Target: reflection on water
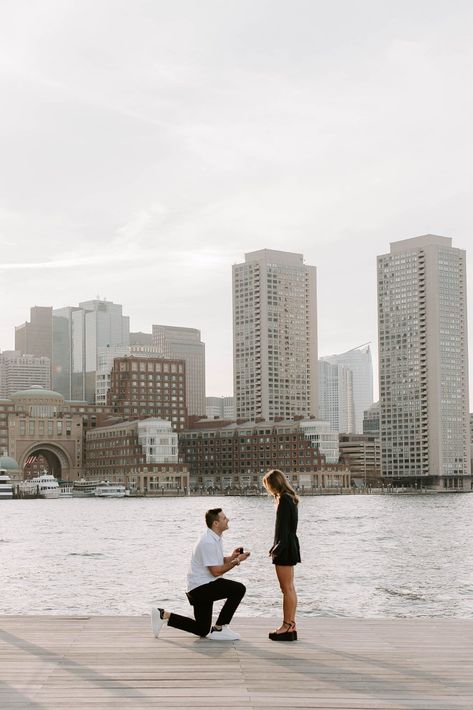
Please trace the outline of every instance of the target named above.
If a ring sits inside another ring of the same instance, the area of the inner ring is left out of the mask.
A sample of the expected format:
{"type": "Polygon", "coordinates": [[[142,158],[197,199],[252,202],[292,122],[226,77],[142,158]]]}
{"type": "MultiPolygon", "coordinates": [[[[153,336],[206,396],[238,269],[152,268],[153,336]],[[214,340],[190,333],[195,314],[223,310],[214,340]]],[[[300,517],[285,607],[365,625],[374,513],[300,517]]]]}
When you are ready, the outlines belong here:
{"type": "MultiPolygon", "coordinates": [[[[244,581],[248,589],[240,614],[279,617],[280,595],[267,551],[272,541],[275,510],[269,498],[198,498],[101,500],[91,499],[1,501],[0,561],[2,573],[2,613],[24,613],[135,614],[148,613],[151,605],[160,602],[176,611],[190,612],[184,593],[185,577],[191,546],[202,529],[205,509],[222,506],[231,520],[229,530],[224,534],[225,548],[229,550],[241,545],[252,550],[252,557],[228,576],[244,581]]],[[[350,496],[303,498],[300,505],[300,537],[303,563],[296,568],[300,615],[379,617],[408,616],[446,616],[469,617],[473,616],[473,582],[471,542],[473,530],[473,495],[430,496],[350,496]]]]}

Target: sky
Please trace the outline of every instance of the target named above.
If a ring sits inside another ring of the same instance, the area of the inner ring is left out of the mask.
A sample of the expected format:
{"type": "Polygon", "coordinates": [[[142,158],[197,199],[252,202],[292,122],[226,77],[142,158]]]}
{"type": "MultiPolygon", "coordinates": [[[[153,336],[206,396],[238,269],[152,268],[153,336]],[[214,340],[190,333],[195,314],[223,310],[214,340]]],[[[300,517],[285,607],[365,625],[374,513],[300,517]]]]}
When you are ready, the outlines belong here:
{"type": "MultiPolygon", "coordinates": [[[[231,265],[243,261],[246,252],[267,248],[301,253],[318,271],[318,331],[320,356],[337,353],[370,341],[377,361],[376,256],[389,251],[389,242],[428,233],[452,237],[454,247],[468,249],[473,231],[473,6],[470,2],[326,0],[92,0],[1,0],[0,19],[0,350],[14,348],[14,327],[28,319],[31,305],[61,307],[99,296],[122,305],[134,331],[150,332],[153,322],[199,328],[207,349],[207,395],[232,394],[231,265]]],[[[473,331],[472,248],[468,250],[470,335],[473,331]]]]}

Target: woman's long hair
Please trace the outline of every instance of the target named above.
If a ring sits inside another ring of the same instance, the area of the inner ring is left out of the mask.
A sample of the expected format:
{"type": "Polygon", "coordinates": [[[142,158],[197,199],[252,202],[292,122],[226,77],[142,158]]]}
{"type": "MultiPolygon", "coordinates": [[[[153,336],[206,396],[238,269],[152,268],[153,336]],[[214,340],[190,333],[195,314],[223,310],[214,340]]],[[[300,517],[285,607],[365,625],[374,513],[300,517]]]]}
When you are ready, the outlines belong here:
{"type": "Polygon", "coordinates": [[[284,493],[288,494],[297,506],[299,499],[295,491],[287,480],[283,472],[277,469],[274,469],[267,472],[262,479],[262,483],[268,492],[275,497],[280,498],[284,493]]]}

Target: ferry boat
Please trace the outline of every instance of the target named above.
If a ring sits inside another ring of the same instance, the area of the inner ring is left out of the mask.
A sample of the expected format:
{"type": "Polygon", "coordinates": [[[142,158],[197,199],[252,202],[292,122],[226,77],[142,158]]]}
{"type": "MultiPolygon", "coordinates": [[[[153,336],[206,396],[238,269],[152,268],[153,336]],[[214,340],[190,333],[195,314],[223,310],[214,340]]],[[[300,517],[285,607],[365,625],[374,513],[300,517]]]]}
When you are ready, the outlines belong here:
{"type": "Polygon", "coordinates": [[[20,490],[28,495],[39,495],[40,498],[55,499],[60,497],[60,487],[58,482],[54,475],[46,473],[39,474],[40,475],[27,480],[20,483],[20,490]]]}
{"type": "Polygon", "coordinates": [[[60,483],[60,498],[68,498],[72,497],[73,493],[73,489],[72,485],[70,485],[62,483],[61,485],[60,483]]]}
{"type": "Polygon", "coordinates": [[[13,486],[11,483],[11,479],[6,469],[0,469],[0,499],[9,499],[13,498],[13,486]]]}
{"type": "Polygon", "coordinates": [[[99,484],[99,480],[87,480],[83,478],[82,479],[73,481],[72,490],[72,497],[93,497],[95,493],[96,488],[99,484]]]}
{"type": "Polygon", "coordinates": [[[122,498],[129,494],[124,485],[122,484],[114,484],[107,481],[102,481],[95,489],[95,497],[122,498]]]}

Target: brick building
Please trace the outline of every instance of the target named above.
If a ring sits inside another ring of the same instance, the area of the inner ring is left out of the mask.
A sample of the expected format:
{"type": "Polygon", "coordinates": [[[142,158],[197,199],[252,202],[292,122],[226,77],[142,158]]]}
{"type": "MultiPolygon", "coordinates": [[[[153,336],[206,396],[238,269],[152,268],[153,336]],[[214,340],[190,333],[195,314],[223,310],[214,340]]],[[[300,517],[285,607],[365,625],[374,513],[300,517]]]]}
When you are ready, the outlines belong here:
{"type": "Polygon", "coordinates": [[[126,420],[136,420],[152,417],[170,421],[174,430],[179,431],[185,428],[187,419],[186,396],[186,377],[185,362],[181,360],[168,360],[159,358],[129,356],[115,358],[110,377],[110,389],[108,395],[108,403],[114,415],[126,420]]]}
{"type": "Polygon", "coordinates": [[[261,477],[270,468],[280,468],[297,488],[310,490],[324,488],[345,488],[351,485],[348,466],[335,463],[327,463],[319,448],[314,445],[299,421],[229,423],[224,420],[204,420],[194,424],[192,429],[187,429],[179,434],[179,455],[189,465],[191,488],[213,488],[223,491],[230,489],[261,489],[261,477]]]}
{"type": "Polygon", "coordinates": [[[88,431],[86,437],[86,475],[87,479],[106,480],[115,483],[123,483],[132,491],[144,493],[173,492],[187,493],[189,486],[189,471],[186,465],[179,462],[177,434],[173,432],[171,422],[151,418],[146,420],[122,422],[88,431]]]}
{"type": "Polygon", "coordinates": [[[9,446],[8,435],[8,419],[10,414],[14,413],[15,407],[14,402],[10,399],[2,398],[0,401],[0,455],[8,453],[9,446]]]}

